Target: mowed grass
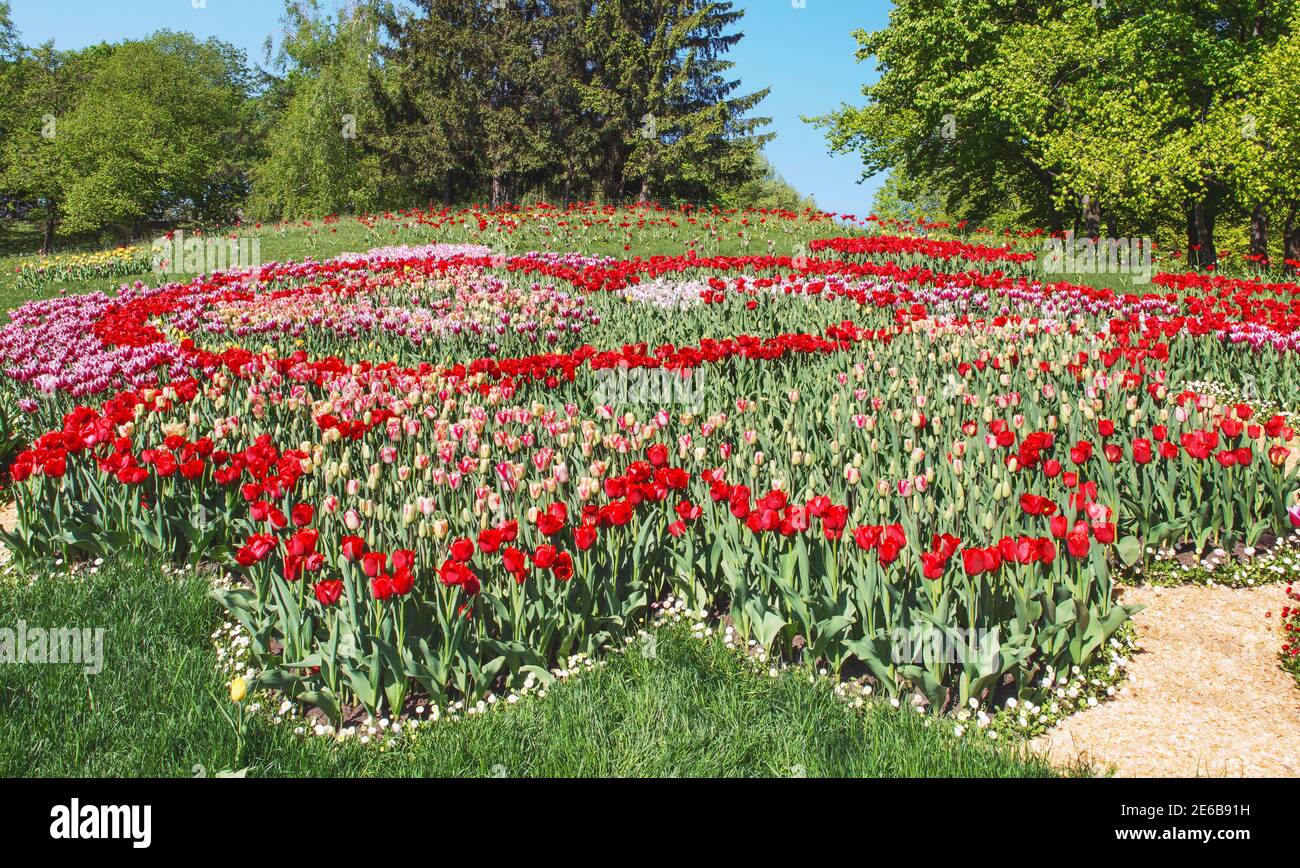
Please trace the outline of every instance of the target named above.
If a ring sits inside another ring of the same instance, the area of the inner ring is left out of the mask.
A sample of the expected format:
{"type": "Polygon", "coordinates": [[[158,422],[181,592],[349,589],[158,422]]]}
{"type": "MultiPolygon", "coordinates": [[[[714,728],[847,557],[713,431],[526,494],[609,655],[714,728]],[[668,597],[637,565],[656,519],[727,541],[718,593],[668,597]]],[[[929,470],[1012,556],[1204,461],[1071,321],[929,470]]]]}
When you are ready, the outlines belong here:
{"type": "Polygon", "coordinates": [[[549,694],[461,721],[432,724],[412,741],[391,749],[294,735],[292,728],[250,715],[242,751],[222,709],[233,709],[209,639],[220,618],[204,578],[191,573],[166,573],[152,564],[107,564],[95,573],[57,571],[32,580],[7,576],[0,585],[1,626],[13,628],[20,618],[30,627],[105,627],[103,671],[87,676],[78,665],[0,664],[0,776],[188,776],[243,769],[251,776],[583,776],[587,777],[736,776],[1051,776],[1052,768],[1020,747],[953,738],[949,726],[927,725],[920,715],[875,701],[859,712],[834,697],[825,682],[813,683],[797,669],[775,678],[753,670],[719,642],[693,638],[678,628],[659,629],[653,656],[632,650],[553,688],[549,694]]]}

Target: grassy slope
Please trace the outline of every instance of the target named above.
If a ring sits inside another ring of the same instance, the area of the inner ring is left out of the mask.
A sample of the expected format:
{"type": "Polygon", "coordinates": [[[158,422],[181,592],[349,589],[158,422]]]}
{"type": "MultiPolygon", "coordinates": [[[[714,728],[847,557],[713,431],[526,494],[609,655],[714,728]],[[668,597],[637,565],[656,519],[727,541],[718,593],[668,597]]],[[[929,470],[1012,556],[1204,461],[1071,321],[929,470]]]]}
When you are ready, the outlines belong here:
{"type": "MultiPolygon", "coordinates": [[[[480,237],[441,238],[433,236],[429,227],[408,228],[382,220],[375,228],[367,228],[356,220],[344,219],[330,225],[315,221],[285,226],[245,226],[242,233],[259,239],[261,262],[299,260],[309,257],[318,259],[390,245],[434,243],[440,241],[487,244],[495,250],[512,253],[541,248],[528,242],[536,235],[522,234],[514,238],[489,232],[480,237]]],[[[115,292],[120,283],[138,280],[156,284],[157,279],[150,274],[121,278],[71,282],[27,292],[17,289],[12,273],[18,261],[31,257],[41,241],[37,227],[13,221],[0,221],[0,311],[11,309],[31,299],[51,297],[60,293],[115,292]]],[[[678,255],[685,253],[685,227],[679,237],[664,237],[660,228],[621,236],[594,234],[578,244],[568,244],[556,237],[551,249],[620,258],[633,256],[678,255]]],[[[767,237],[775,238],[777,254],[790,254],[796,239],[779,232],[766,234],[762,227],[750,226],[752,243],[747,245],[730,235],[719,240],[716,252],[700,248],[701,256],[715,252],[726,255],[767,254],[767,237]]],[[[1152,284],[1136,284],[1130,274],[1081,274],[1045,275],[1046,279],[1113,289],[1118,292],[1145,292],[1153,290],[1152,284]]],[[[106,242],[97,246],[92,239],[81,238],[58,244],[59,251],[113,246],[106,242]]],[[[999,244],[1003,239],[974,237],[966,240],[975,243],[999,244]]],[[[815,233],[819,236],[835,234],[828,226],[815,233]]],[[[1182,269],[1179,263],[1166,263],[1173,270],[1182,269]]]]}
{"type": "Polygon", "coordinates": [[[1051,771],[1038,759],[1026,759],[1013,748],[961,742],[916,715],[876,703],[865,712],[853,712],[826,689],[794,673],[775,679],[755,673],[718,643],[695,640],[677,630],[661,631],[654,658],[629,652],[552,690],[550,695],[459,723],[434,724],[412,745],[386,751],[353,743],[336,747],[252,717],[243,755],[237,753],[234,731],[219,709],[230,706],[209,639],[218,617],[203,578],[162,574],[155,565],[107,565],[95,574],[58,572],[30,583],[5,579],[0,592],[5,627],[24,617],[30,626],[106,627],[103,672],[89,677],[74,665],[11,665],[0,667],[0,718],[12,722],[0,729],[0,775],[190,776],[199,765],[209,772],[247,767],[250,775],[639,776],[1046,776],[1051,771]]]}

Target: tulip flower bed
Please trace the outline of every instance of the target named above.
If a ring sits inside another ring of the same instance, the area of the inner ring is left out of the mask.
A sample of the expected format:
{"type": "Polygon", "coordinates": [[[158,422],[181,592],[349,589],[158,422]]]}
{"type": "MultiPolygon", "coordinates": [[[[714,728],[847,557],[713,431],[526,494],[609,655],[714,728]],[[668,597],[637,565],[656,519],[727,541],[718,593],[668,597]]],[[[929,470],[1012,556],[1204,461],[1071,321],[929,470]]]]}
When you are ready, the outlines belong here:
{"type": "Polygon", "coordinates": [[[89,253],[71,253],[37,257],[20,261],[13,267],[17,288],[30,291],[66,281],[83,281],[98,278],[118,278],[147,273],[154,267],[153,247],[146,245],[120,246],[112,250],[89,253]]]}
{"type": "Polygon", "coordinates": [[[1281,655],[1283,666],[1295,676],[1300,684],[1300,592],[1295,591],[1294,587],[1288,586],[1286,590],[1287,595],[1292,604],[1283,608],[1281,613],[1284,636],[1284,642],[1282,646],[1281,655]]]}
{"type": "Polygon", "coordinates": [[[5,541],[20,560],[141,551],[195,564],[215,559],[241,576],[219,599],[247,632],[260,683],[340,720],[356,708],[399,715],[419,696],[472,700],[486,692],[550,679],[554,662],[623,644],[644,626],[654,603],[672,597],[714,612],[754,647],[865,679],[893,698],[916,692],[936,712],[1041,700],[1057,675],[1100,662],[1133,611],[1114,599],[1117,572],[1151,567],[1155,551],[1268,550],[1300,520],[1294,497],[1294,429],[1286,415],[1193,386],[1205,380],[1253,388],[1290,407],[1299,382],[1294,285],[1164,274],[1141,296],[1061,283],[1043,284],[992,267],[1007,251],[904,245],[905,264],[878,250],[827,240],[816,256],[659,256],[617,259],[550,252],[507,255],[471,245],[392,247],[320,262],[278,263],[172,284],[28,303],[0,333],[3,393],[42,433],[12,464],[20,525],[5,541]]]}

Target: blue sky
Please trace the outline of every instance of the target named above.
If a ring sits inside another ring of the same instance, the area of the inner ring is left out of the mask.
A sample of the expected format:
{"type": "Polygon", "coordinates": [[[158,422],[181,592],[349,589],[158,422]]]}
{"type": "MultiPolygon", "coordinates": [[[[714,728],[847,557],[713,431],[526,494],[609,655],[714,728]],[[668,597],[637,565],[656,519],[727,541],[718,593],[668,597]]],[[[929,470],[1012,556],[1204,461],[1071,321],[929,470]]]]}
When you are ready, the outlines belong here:
{"type": "MultiPolygon", "coordinates": [[[[737,0],[747,13],[741,27],[746,37],[731,55],[746,92],[771,86],[772,92],[758,111],[772,118],[777,140],[768,146],[768,156],[780,172],[802,192],[814,194],[820,206],[835,212],[866,215],[879,179],[858,185],[862,167],[857,157],[829,157],[821,131],[801,122],[800,116],[822,114],[845,102],[859,103],[861,85],[875,76],[873,64],[856,64],[851,33],[855,28],[878,29],[887,24],[888,0],[737,0]]],[[[277,32],[283,3],[272,0],[13,0],[13,18],[25,41],[32,45],[52,39],[59,48],[75,49],[97,42],[144,36],[158,29],[187,30],[201,37],[215,36],[245,49],[252,61],[262,61],[265,38],[277,32]]]]}

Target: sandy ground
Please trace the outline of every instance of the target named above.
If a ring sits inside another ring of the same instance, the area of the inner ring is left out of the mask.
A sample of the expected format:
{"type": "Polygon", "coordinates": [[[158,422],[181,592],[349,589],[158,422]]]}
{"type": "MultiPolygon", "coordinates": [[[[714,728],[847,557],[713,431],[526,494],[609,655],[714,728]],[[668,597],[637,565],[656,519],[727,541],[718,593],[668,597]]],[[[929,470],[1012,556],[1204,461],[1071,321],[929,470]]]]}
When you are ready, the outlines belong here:
{"type": "MultiPolygon", "coordinates": [[[[12,503],[0,506],[0,527],[7,531],[12,531],[15,527],[17,515],[15,505],[12,503]]],[[[0,566],[9,560],[10,554],[7,548],[2,544],[0,544],[0,566]]]]}
{"type": "Polygon", "coordinates": [[[1141,651],[1132,658],[1127,682],[1118,698],[1073,716],[1033,743],[1057,763],[1080,755],[1120,776],[1198,777],[1300,776],[1300,692],[1293,677],[1279,666],[1280,641],[1279,612],[1288,601],[1282,586],[1242,589],[1184,586],[1173,588],[1131,588],[1124,591],[1123,601],[1148,606],[1135,617],[1141,651]]]}

